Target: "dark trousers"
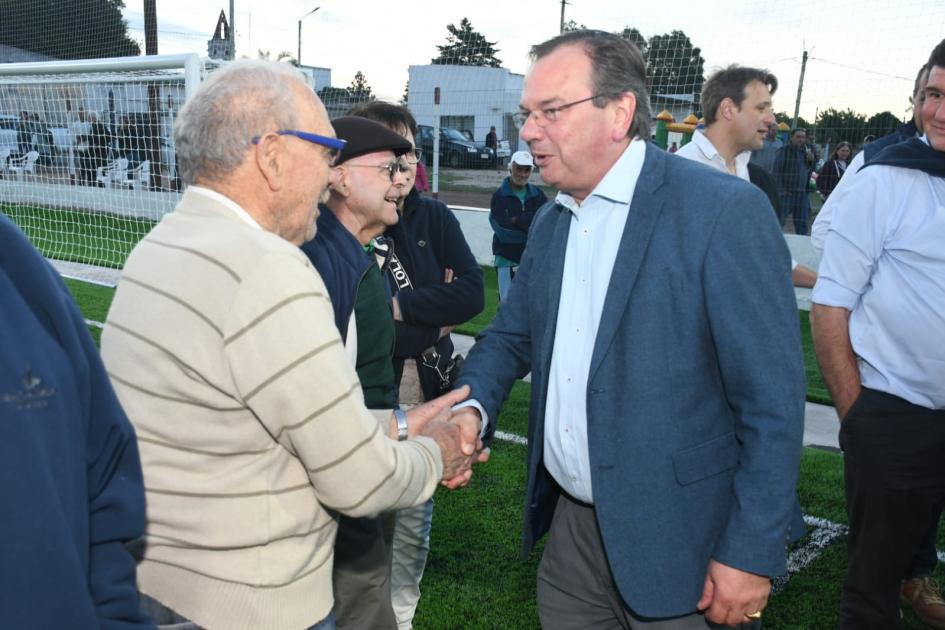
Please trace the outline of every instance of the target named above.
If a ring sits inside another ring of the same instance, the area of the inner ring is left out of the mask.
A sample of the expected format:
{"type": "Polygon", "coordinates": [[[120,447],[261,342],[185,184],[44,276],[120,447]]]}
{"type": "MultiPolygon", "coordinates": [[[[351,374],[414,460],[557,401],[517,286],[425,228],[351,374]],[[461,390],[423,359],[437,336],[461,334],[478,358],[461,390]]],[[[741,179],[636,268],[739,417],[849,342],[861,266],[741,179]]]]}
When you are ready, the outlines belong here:
{"type": "Polygon", "coordinates": [[[890,394],[865,388],[840,426],[840,444],[844,452],[845,488],[850,530],[848,541],[848,567],[842,594],[840,628],[853,630],[894,629],[900,625],[899,587],[901,579],[907,575],[918,550],[928,539],[929,524],[938,516],[945,494],[945,410],[934,410],[921,407],[890,394]]]}
{"type": "MultiPolygon", "coordinates": [[[[701,630],[720,627],[706,620],[703,615],[695,613],[673,618],[656,619],[640,617],[624,602],[613,579],[601,538],[594,508],[569,498],[562,494],[557,503],[549,535],[539,568],[537,594],[539,615],[542,627],[548,630],[701,630]]],[[[739,625],[740,630],[755,630],[761,627],[761,621],[739,625]]]]}
{"type": "Polygon", "coordinates": [[[338,630],[396,630],[398,626],[392,605],[390,582],[393,523],[392,514],[369,518],[358,518],[340,517],[335,547],[333,574],[333,586],[338,630]]]}

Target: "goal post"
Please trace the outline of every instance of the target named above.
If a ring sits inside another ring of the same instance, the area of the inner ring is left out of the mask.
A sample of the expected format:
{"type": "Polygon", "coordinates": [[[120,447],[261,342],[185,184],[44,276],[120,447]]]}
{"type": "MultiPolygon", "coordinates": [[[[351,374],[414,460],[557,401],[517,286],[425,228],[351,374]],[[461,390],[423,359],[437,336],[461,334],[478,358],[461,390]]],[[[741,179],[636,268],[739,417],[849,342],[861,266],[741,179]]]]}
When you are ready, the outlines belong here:
{"type": "Polygon", "coordinates": [[[121,268],[129,251],[152,225],[175,206],[180,194],[172,129],[179,109],[198,88],[208,69],[197,54],[185,54],[67,61],[52,61],[0,64],[0,210],[16,221],[48,259],[78,263],[73,269],[86,267],[121,268]]]}

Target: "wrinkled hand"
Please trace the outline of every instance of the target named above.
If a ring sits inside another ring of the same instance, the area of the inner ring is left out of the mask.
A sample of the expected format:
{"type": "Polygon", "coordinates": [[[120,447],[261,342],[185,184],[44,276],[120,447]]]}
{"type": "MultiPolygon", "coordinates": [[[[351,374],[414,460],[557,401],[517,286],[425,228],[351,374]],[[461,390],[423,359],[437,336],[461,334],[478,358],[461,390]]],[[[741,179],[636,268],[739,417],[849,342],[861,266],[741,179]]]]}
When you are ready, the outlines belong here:
{"type": "Polygon", "coordinates": [[[425,426],[432,421],[439,421],[444,422],[450,419],[452,412],[452,406],[461,402],[468,397],[470,390],[468,386],[464,386],[406,411],[408,426],[408,437],[414,437],[421,434],[425,426]]]}
{"type": "Polygon", "coordinates": [[[471,456],[463,452],[460,428],[451,422],[437,419],[427,424],[420,434],[434,439],[439,447],[441,454],[443,469],[441,481],[445,481],[471,474],[471,456]]]}
{"type": "Polygon", "coordinates": [[[444,478],[441,484],[450,489],[456,489],[468,485],[472,476],[471,465],[488,461],[490,453],[490,449],[484,449],[482,442],[479,438],[482,427],[481,417],[476,407],[464,407],[454,411],[450,421],[460,428],[461,442],[461,449],[470,457],[470,469],[453,478],[444,478]]]}
{"type": "Polygon", "coordinates": [[[695,607],[704,612],[707,619],[714,623],[732,626],[736,626],[747,621],[746,614],[764,610],[772,585],[768,577],[746,572],[726,565],[710,559],[702,596],[695,607]]]}

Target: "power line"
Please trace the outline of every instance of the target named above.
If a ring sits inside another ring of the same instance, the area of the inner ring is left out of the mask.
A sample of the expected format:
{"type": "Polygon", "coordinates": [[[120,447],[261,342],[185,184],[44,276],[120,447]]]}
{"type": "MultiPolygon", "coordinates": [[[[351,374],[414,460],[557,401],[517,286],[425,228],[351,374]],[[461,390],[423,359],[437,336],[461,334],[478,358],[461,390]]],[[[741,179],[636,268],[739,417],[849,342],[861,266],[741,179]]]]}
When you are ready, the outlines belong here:
{"type": "Polygon", "coordinates": [[[831,61],[821,58],[811,57],[811,60],[816,60],[824,63],[858,71],[885,77],[897,79],[909,82],[913,82],[913,78],[904,77],[897,75],[889,74],[840,63],[831,61]]]}

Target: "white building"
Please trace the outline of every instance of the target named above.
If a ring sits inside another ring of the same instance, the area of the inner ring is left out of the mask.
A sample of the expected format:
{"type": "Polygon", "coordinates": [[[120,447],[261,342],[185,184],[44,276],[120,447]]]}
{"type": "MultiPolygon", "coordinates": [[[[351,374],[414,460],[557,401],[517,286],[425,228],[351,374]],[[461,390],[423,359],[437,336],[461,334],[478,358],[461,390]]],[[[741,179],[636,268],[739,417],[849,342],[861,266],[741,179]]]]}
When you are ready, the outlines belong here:
{"type": "Polygon", "coordinates": [[[525,76],[513,73],[505,68],[447,65],[410,65],[409,70],[408,106],[420,125],[433,125],[435,116],[440,115],[440,125],[470,132],[476,141],[483,142],[491,126],[495,126],[499,140],[508,140],[514,152],[518,145],[518,131],[511,120],[512,114],[517,113],[525,76]],[[439,88],[439,105],[435,104],[436,88],[439,88]]]}

